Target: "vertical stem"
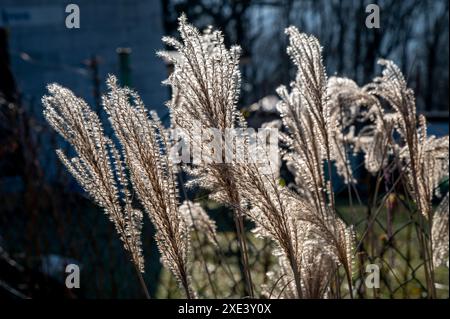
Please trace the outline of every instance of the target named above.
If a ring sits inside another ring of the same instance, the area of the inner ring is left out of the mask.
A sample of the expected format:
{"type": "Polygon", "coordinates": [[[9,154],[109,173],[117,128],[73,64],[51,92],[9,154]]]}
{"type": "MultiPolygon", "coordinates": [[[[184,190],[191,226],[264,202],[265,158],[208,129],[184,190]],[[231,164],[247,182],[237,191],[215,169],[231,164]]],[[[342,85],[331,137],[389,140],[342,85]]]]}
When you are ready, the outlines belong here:
{"type": "Polygon", "coordinates": [[[133,260],[133,264],[139,280],[140,285],[144,294],[146,299],[151,299],[151,297],[149,293],[146,285],[141,272],[138,268],[136,263],[133,260]]]}
{"type": "MultiPolygon", "coordinates": [[[[205,255],[202,244],[200,242],[199,230],[198,230],[197,226],[193,221],[193,227],[196,238],[200,245],[199,248],[201,257],[202,257],[203,262],[205,271],[207,275],[208,281],[211,287],[214,297],[217,298],[217,293],[212,281],[211,274],[207,266],[207,262],[205,256],[205,255]]],[[[179,174],[179,176],[182,192],[183,190],[184,200],[188,200],[186,189],[184,185],[184,181],[181,170],[179,174]]],[[[193,220],[193,216],[190,205],[188,205],[189,213],[193,220]]]]}
{"type": "Polygon", "coordinates": [[[246,284],[246,291],[252,299],[254,297],[254,293],[252,279],[248,261],[248,250],[245,238],[245,232],[242,215],[239,209],[234,209],[234,218],[236,226],[236,231],[238,239],[241,255],[241,260],[243,268],[245,282],[246,284]]]}

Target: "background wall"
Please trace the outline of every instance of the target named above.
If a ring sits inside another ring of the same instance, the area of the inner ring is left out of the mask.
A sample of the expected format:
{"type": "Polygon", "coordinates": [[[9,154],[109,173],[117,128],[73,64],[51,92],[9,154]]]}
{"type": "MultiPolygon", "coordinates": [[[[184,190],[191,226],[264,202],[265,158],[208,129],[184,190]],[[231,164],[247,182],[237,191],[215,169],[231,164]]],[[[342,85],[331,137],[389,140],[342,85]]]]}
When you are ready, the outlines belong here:
{"type": "Polygon", "coordinates": [[[166,76],[165,66],[155,55],[156,50],[161,49],[161,40],[163,29],[160,1],[132,0],[118,0],[98,1],[82,0],[73,2],[80,7],[81,29],[67,29],[65,25],[66,16],[65,7],[70,2],[57,0],[0,0],[0,9],[1,23],[8,31],[12,70],[23,98],[30,101],[40,111],[40,98],[45,92],[46,83],[57,82],[68,87],[91,103],[95,104],[94,90],[96,85],[92,68],[92,59],[96,57],[98,64],[98,78],[100,91],[104,90],[104,79],[109,72],[120,76],[119,59],[116,48],[131,48],[130,69],[131,86],[137,89],[148,107],[161,111],[164,102],[168,97],[168,90],[159,84],[166,76]]]}

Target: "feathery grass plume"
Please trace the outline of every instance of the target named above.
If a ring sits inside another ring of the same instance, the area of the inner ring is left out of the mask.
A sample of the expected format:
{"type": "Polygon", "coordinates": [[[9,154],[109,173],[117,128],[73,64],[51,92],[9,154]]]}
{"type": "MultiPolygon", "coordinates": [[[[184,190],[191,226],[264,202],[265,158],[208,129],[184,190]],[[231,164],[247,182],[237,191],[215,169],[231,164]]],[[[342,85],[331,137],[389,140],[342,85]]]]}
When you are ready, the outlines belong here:
{"type": "Polygon", "coordinates": [[[206,235],[210,243],[216,246],[218,241],[217,236],[217,226],[214,220],[213,221],[199,203],[194,203],[190,201],[184,201],[182,205],[179,207],[179,211],[186,221],[187,225],[191,227],[195,226],[198,231],[206,235]]]}
{"type": "Polygon", "coordinates": [[[293,281],[292,276],[289,276],[290,270],[289,266],[283,268],[284,265],[290,265],[286,260],[282,258],[278,258],[278,262],[277,266],[273,269],[266,273],[266,282],[262,285],[262,289],[261,294],[265,299],[297,299],[297,293],[295,287],[293,287],[293,281]]]}
{"type": "Polygon", "coordinates": [[[448,192],[437,208],[433,216],[432,232],[433,254],[433,262],[435,267],[442,265],[449,267],[449,196],[448,192]]]}
{"type": "Polygon", "coordinates": [[[286,31],[289,37],[288,53],[298,69],[296,79],[291,85],[291,94],[284,86],[280,87],[277,91],[281,98],[278,107],[282,117],[283,123],[288,133],[283,138],[289,149],[285,156],[286,161],[295,169],[298,189],[305,207],[309,206],[309,209],[300,209],[298,213],[301,220],[311,223],[316,229],[316,233],[328,244],[336,259],[344,267],[351,292],[354,233],[352,229],[335,215],[334,196],[331,183],[331,178],[326,179],[324,175],[324,164],[328,164],[328,170],[331,175],[331,161],[333,157],[332,138],[331,108],[328,102],[327,85],[327,79],[322,62],[321,49],[319,42],[315,37],[301,33],[294,27],[289,27],[286,31]]]}
{"type": "Polygon", "coordinates": [[[126,250],[130,253],[133,262],[138,272],[140,281],[147,296],[147,292],[140,273],[144,271],[144,261],[141,248],[142,212],[133,207],[130,192],[130,187],[121,155],[111,140],[104,135],[100,119],[81,98],[76,97],[71,91],[56,84],[48,85],[49,95],[43,97],[44,115],[51,126],[65,139],[71,144],[78,156],[69,159],[60,148],[57,152],[58,156],[70,172],[98,205],[104,209],[109,218],[113,222],[126,250]]]}
{"type": "Polygon", "coordinates": [[[178,207],[178,194],[176,174],[176,167],[169,156],[170,142],[168,133],[155,113],[149,115],[138,94],[130,89],[118,87],[116,77],[110,76],[107,81],[109,92],[103,98],[103,104],[116,135],[122,145],[126,162],[134,189],[141,203],[157,231],[155,236],[164,266],[170,270],[183,288],[188,298],[194,298],[195,294],[191,287],[189,272],[188,256],[190,249],[190,243],[189,226],[183,214],[178,207]]]}
{"type": "MultiPolygon", "coordinates": [[[[304,197],[300,197],[289,189],[280,185],[276,179],[277,173],[277,167],[271,166],[272,173],[262,172],[258,165],[250,164],[233,166],[241,196],[250,208],[247,212],[247,216],[258,226],[252,231],[258,236],[272,239],[276,245],[275,254],[278,258],[280,267],[279,272],[283,278],[282,282],[288,284],[282,291],[283,298],[316,298],[323,297],[328,286],[330,276],[334,269],[331,262],[338,263],[344,262],[350,273],[352,265],[353,232],[351,228],[347,228],[342,221],[331,218],[324,220],[308,213],[315,211],[314,206],[304,197]],[[310,262],[314,259],[318,262],[323,262],[320,267],[312,268],[310,262]],[[329,233],[332,228],[335,232],[329,233]]],[[[261,148],[258,152],[265,152],[261,148]]]]}
{"type": "MultiPolygon", "coordinates": [[[[420,115],[419,118],[419,127],[418,131],[419,139],[419,143],[418,147],[419,153],[417,158],[420,165],[420,174],[422,175],[423,187],[424,190],[422,200],[429,205],[431,210],[433,196],[441,196],[439,187],[443,180],[448,179],[449,173],[449,136],[438,138],[434,136],[427,136],[426,120],[424,116],[420,115]]],[[[411,162],[410,153],[408,152],[408,148],[406,146],[400,151],[400,155],[404,160],[408,166],[411,162]]],[[[412,189],[414,185],[410,171],[408,171],[407,179],[412,189]]]]}
{"type": "Polygon", "coordinates": [[[440,190],[440,184],[444,181],[449,179],[449,135],[439,138],[434,137],[436,136],[429,136],[425,142],[424,151],[424,155],[423,159],[425,163],[425,169],[429,172],[427,175],[427,183],[436,196],[442,197],[440,190]]]}
{"type": "Polygon", "coordinates": [[[290,94],[285,86],[279,87],[277,91],[281,99],[278,106],[284,125],[289,133],[282,138],[291,150],[283,157],[296,171],[296,178],[299,184],[304,185],[313,198],[316,209],[321,211],[325,209],[322,205],[325,201],[323,197],[325,193],[325,180],[322,167],[326,154],[325,145],[328,139],[327,124],[329,117],[328,110],[325,105],[326,87],[326,77],[321,60],[321,51],[319,43],[314,37],[299,33],[295,27],[290,27],[285,31],[289,36],[289,45],[287,50],[298,70],[295,82],[291,83],[292,92],[290,94]]]}
{"type": "MultiPolygon", "coordinates": [[[[180,18],[180,29],[183,45],[171,39],[165,41],[177,49],[181,56],[174,60],[175,70],[167,82],[173,87],[174,97],[169,105],[174,126],[183,128],[186,132],[193,132],[195,123],[199,121],[202,128],[214,127],[219,128],[223,135],[226,129],[247,127],[245,121],[236,110],[236,103],[240,86],[237,49],[226,50],[223,44],[223,38],[220,32],[208,30],[201,36],[195,28],[186,23],[185,18],[180,18]]],[[[279,168],[269,161],[269,167],[248,161],[221,164],[213,163],[203,163],[189,172],[196,177],[195,183],[214,192],[213,198],[230,206],[237,212],[239,219],[247,204],[252,208],[246,213],[257,225],[262,235],[267,235],[274,240],[287,259],[294,275],[297,297],[302,297],[300,274],[297,236],[298,231],[294,211],[288,206],[289,202],[283,190],[276,179],[279,168]],[[263,168],[270,169],[270,173],[262,172],[263,168]]],[[[264,141],[257,141],[255,153],[260,154],[263,160],[272,154],[265,154],[264,141]]],[[[244,133],[241,145],[235,146],[248,149],[250,137],[244,133]]],[[[189,140],[203,148],[202,141],[192,133],[189,140]]],[[[231,145],[225,145],[226,150],[233,149],[231,145]]]]}
{"type": "Polygon", "coordinates": [[[332,275],[332,271],[330,271],[334,266],[334,261],[331,255],[324,250],[319,241],[311,244],[306,243],[304,251],[302,253],[302,262],[301,266],[303,289],[305,298],[314,299],[322,299],[327,297],[329,291],[329,287],[332,275]]]}
{"type": "Polygon", "coordinates": [[[398,115],[398,127],[397,129],[405,143],[408,163],[405,165],[407,180],[420,212],[427,218],[431,218],[431,203],[429,199],[431,198],[430,189],[426,186],[425,175],[427,172],[423,170],[421,158],[423,153],[422,143],[426,137],[424,122],[423,118],[421,127],[425,130],[422,136],[417,128],[416,111],[414,92],[406,86],[407,84],[400,70],[392,61],[380,60],[379,64],[385,67],[382,76],[375,78],[372,84],[368,85],[370,93],[380,97],[387,101],[398,115]]]}
{"type": "Polygon", "coordinates": [[[373,174],[377,173],[388,164],[389,157],[392,153],[392,143],[391,138],[395,127],[396,119],[396,113],[385,114],[377,98],[367,92],[366,86],[361,88],[352,80],[345,78],[331,77],[328,81],[327,87],[328,99],[328,103],[331,110],[330,118],[332,153],[336,168],[339,175],[341,175],[346,183],[350,182],[355,183],[349,159],[349,149],[354,154],[361,152],[364,154],[364,163],[367,170],[373,174]]]}
{"type": "MultiPolygon", "coordinates": [[[[184,15],[179,18],[179,30],[183,43],[169,37],[164,37],[162,41],[176,49],[179,53],[176,58],[163,52],[159,52],[159,55],[171,60],[175,67],[173,72],[165,82],[170,85],[173,91],[173,98],[167,104],[170,110],[171,120],[173,127],[182,129],[187,134],[193,150],[201,152],[203,158],[210,156],[205,148],[206,141],[201,139],[205,129],[213,128],[219,130],[223,137],[227,129],[239,128],[240,115],[236,108],[236,103],[239,97],[240,81],[240,73],[238,68],[240,48],[236,46],[228,50],[224,47],[222,32],[208,29],[202,34],[194,27],[188,24],[184,15]]],[[[192,175],[196,177],[191,186],[196,184],[213,191],[213,198],[223,203],[229,203],[232,197],[234,206],[239,206],[239,196],[236,190],[231,189],[233,182],[227,172],[229,166],[222,157],[218,161],[204,165],[206,161],[199,161],[193,158],[194,164],[201,164],[187,171],[192,175]]]]}
{"type": "Polygon", "coordinates": [[[364,155],[364,164],[367,171],[374,175],[388,166],[390,157],[391,155],[396,154],[398,148],[392,137],[397,123],[397,117],[393,114],[386,114],[381,118],[377,118],[373,125],[373,129],[369,134],[366,130],[365,134],[361,134],[358,138],[355,145],[355,151],[362,151],[364,155]]]}
{"type": "MultiPolygon", "coordinates": [[[[313,227],[310,223],[297,222],[297,231],[295,240],[296,266],[300,272],[301,284],[301,298],[308,299],[326,298],[328,292],[332,271],[334,264],[334,260],[324,241],[311,231],[313,227]]],[[[263,287],[262,295],[268,298],[282,298],[287,299],[298,298],[299,294],[297,288],[295,275],[293,271],[292,263],[288,259],[289,255],[283,252],[281,248],[275,248],[274,255],[278,257],[278,264],[275,269],[267,273],[268,281],[263,287]]],[[[254,230],[259,233],[259,230],[254,230]]]]}
{"type": "Polygon", "coordinates": [[[295,198],[286,187],[281,187],[272,174],[263,174],[255,163],[245,165],[236,165],[234,168],[238,188],[243,199],[243,205],[248,205],[247,215],[257,226],[253,231],[257,236],[270,238],[277,244],[277,257],[286,261],[286,265],[289,269],[283,268],[289,276],[292,274],[295,298],[303,298],[301,278],[301,253],[300,248],[303,244],[301,237],[304,233],[303,225],[298,221],[297,214],[302,203],[295,198]]]}
{"type": "Polygon", "coordinates": [[[253,297],[253,286],[249,269],[242,210],[240,206],[241,200],[231,168],[231,164],[226,162],[224,153],[212,155],[218,157],[216,161],[208,159],[210,154],[206,148],[202,135],[205,130],[211,128],[218,130],[221,137],[220,143],[224,146],[223,139],[226,135],[226,130],[240,127],[241,117],[236,108],[240,86],[240,73],[238,68],[240,48],[235,46],[229,50],[225,47],[222,32],[208,29],[202,34],[194,27],[187,23],[186,17],[182,15],[179,20],[179,30],[182,42],[169,37],[164,37],[163,41],[168,45],[176,49],[178,53],[176,58],[163,52],[158,54],[174,64],[174,70],[165,83],[171,86],[173,94],[172,100],[167,104],[170,110],[172,126],[183,130],[187,137],[194,152],[203,156],[200,162],[194,158],[193,167],[185,169],[194,178],[189,186],[198,185],[212,192],[211,197],[220,202],[231,206],[234,212],[236,227],[242,258],[247,293],[253,297]]]}
{"type": "MultiPolygon", "coordinates": [[[[279,141],[286,147],[283,157],[295,178],[296,188],[285,187],[279,183],[280,166],[267,148],[268,140],[245,130],[248,124],[237,109],[240,86],[239,47],[225,48],[223,34],[208,27],[202,34],[181,16],[179,26],[181,41],[170,38],[162,38],[166,44],[176,49],[176,54],[161,52],[160,56],[174,64],[174,71],[166,82],[172,89],[172,98],[169,104],[172,128],[181,130],[194,153],[192,165],[183,166],[194,179],[189,183],[209,190],[212,198],[230,207],[233,211],[242,260],[240,265],[245,284],[245,295],[255,296],[248,259],[247,242],[243,218],[248,217],[256,226],[253,232],[272,241],[277,264],[268,274],[262,293],[269,298],[315,298],[342,297],[339,268],[344,268],[350,292],[353,298],[352,281],[355,231],[336,215],[331,173],[333,163],[349,188],[356,182],[349,160],[350,153],[364,153],[364,164],[369,172],[378,175],[373,205],[378,201],[378,187],[384,177],[389,184],[392,164],[398,164],[401,173],[392,187],[403,180],[418,209],[410,214],[411,226],[417,231],[429,297],[435,297],[434,267],[448,264],[448,192],[433,214],[432,197],[441,197],[440,186],[448,177],[448,136],[441,138],[428,135],[425,117],[416,115],[414,97],[398,67],[390,61],[380,61],[385,67],[382,75],[366,86],[360,87],[349,79],[333,77],[327,79],[318,40],[291,27],[285,31],[289,36],[288,53],[298,69],[290,90],[282,86],[277,91],[281,98],[278,107],[283,120],[267,123],[262,127],[286,128],[279,141]],[[231,128],[236,136],[227,140],[231,128]]],[[[99,118],[82,99],[76,97],[71,91],[54,84],[48,87],[49,94],[43,98],[45,117],[55,130],[72,145],[76,155],[72,158],[57,149],[58,156],[74,177],[112,221],[134,265],[144,292],[149,296],[143,280],[144,263],[141,240],[143,209],[157,229],[155,237],[164,266],[170,270],[188,298],[196,297],[191,278],[192,259],[190,233],[203,233],[206,240],[195,240],[212,293],[217,296],[216,286],[210,271],[211,262],[201,250],[207,240],[216,246],[214,252],[221,252],[215,223],[198,203],[187,201],[179,205],[176,158],[179,151],[173,148],[179,137],[170,136],[155,113],[148,112],[137,93],[119,86],[115,77],[110,76],[107,81],[109,92],[103,98],[103,104],[116,137],[114,141],[105,135],[99,118]],[[140,203],[137,209],[133,194],[140,203]]],[[[220,264],[232,279],[234,292],[239,287],[228,264],[220,259],[220,264]]],[[[395,193],[388,188],[385,198],[395,193]]],[[[377,221],[376,214],[367,224],[377,221]]],[[[376,212],[384,207],[384,201],[376,212]]],[[[199,291],[206,291],[199,285],[199,291]]]]}
{"type": "MultiPolygon", "coordinates": [[[[439,184],[448,177],[448,136],[441,138],[427,135],[426,120],[424,116],[420,116],[416,120],[416,109],[413,91],[407,88],[406,82],[398,67],[391,61],[381,60],[380,64],[385,66],[382,76],[375,78],[373,82],[361,88],[352,81],[344,79],[330,79],[328,86],[329,102],[335,110],[344,107],[350,112],[341,112],[345,121],[335,120],[339,115],[332,111],[332,122],[336,123],[338,143],[345,139],[353,148],[355,152],[362,151],[365,157],[365,165],[369,172],[377,173],[387,165],[392,154],[401,165],[400,169],[404,172],[407,186],[415,201],[419,211],[428,221],[425,226],[431,227],[435,222],[431,220],[433,195],[439,196],[439,184]],[[351,125],[354,120],[361,122],[354,114],[366,122],[360,132],[355,132],[351,125]],[[382,106],[382,102],[387,102],[393,110],[385,110],[382,106]],[[357,109],[360,105],[367,108],[366,114],[357,109]],[[400,139],[394,137],[394,132],[399,132],[400,139]],[[350,125],[350,129],[347,135],[341,134],[347,130],[350,125]]],[[[434,293],[433,267],[430,256],[435,253],[433,245],[426,236],[420,236],[423,251],[425,255],[426,276],[430,294],[434,293]]],[[[342,171],[339,167],[345,167],[345,163],[339,163],[337,171],[342,171]]],[[[419,232],[426,231],[419,228],[419,232]]]]}
{"type": "MultiPolygon", "coordinates": [[[[405,78],[398,67],[392,61],[380,60],[379,64],[385,67],[381,77],[375,78],[372,84],[367,85],[369,93],[386,100],[398,115],[397,130],[400,134],[404,147],[399,153],[404,162],[403,166],[409,191],[414,199],[418,210],[427,221],[428,234],[432,232],[432,197],[443,176],[448,176],[448,137],[437,139],[433,137],[427,137],[426,118],[422,114],[416,120],[416,109],[414,92],[408,88],[405,78]]],[[[433,252],[432,243],[428,236],[424,236],[421,242],[423,252],[425,256],[425,270],[429,295],[434,298],[436,294],[434,283],[434,267],[432,257],[433,252]]]]}

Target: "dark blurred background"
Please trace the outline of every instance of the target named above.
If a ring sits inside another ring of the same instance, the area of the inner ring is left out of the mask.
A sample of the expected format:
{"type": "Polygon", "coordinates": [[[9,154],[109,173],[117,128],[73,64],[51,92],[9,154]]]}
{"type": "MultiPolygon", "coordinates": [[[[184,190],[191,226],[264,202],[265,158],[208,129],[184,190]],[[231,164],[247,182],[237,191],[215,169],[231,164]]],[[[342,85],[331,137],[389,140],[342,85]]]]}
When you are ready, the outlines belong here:
{"type": "MultiPolygon", "coordinates": [[[[171,96],[168,88],[160,85],[172,68],[154,55],[157,50],[165,49],[160,40],[163,35],[177,36],[177,17],[184,11],[191,23],[201,28],[211,25],[224,31],[227,44],[242,45],[241,71],[243,79],[240,106],[250,112],[249,118],[256,124],[273,117],[275,87],[292,81],[295,70],[285,52],[287,43],[284,28],[291,24],[318,37],[323,47],[324,60],[329,75],[348,76],[362,86],[380,72],[375,62],[380,58],[392,59],[400,66],[416,94],[418,111],[425,114],[430,122],[430,133],[438,135],[448,134],[449,29],[448,0],[369,0],[256,0],[252,1],[184,0],[112,0],[104,1],[82,0],[72,1],[46,0],[0,0],[0,298],[47,297],[141,297],[140,289],[132,274],[133,270],[109,221],[87,198],[55,158],[53,149],[69,147],[54,135],[42,118],[41,98],[47,83],[56,82],[68,87],[84,98],[102,115],[99,104],[107,73],[116,74],[122,83],[137,89],[147,106],[157,111],[167,123],[167,114],[163,103],[171,96]],[[77,262],[82,268],[81,289],[69,291],[64,287],[64,265],[77,262]],[[64,22],[67,15],[65,8],[68,3],[76,3],[80,9],[80,29],[67,29],[64,22]],[[372,2],[380,7],[380,29],[366,28],[366,6],[372,2]]],[[[152,228],[145,223],[144,250],[146,258],[146,280],[153,294],[157,293],[160,269],[157,251],[151,236],[152,228]]]]}

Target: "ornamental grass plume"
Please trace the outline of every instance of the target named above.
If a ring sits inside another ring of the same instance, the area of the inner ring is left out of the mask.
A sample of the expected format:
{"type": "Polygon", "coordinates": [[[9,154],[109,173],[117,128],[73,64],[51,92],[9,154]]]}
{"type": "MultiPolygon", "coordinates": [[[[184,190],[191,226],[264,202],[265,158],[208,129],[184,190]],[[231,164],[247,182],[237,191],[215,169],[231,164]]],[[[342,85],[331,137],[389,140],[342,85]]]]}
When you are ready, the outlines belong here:
{"type": "Polygon", "coordinates": [[[126,88],[120,88],[115,77],[110,76],[107,82],[109,93],[103,97],[103,106],[107,113],[116,137],[121,145],[120,152],[110,137],[106,137],[99,118],[82,99],[75,97],[70,90],[54,85],[48,86],[49,94],[43,98],[45,117],[58,133],[72,145],[77,155],[69,160],[61,150],[57,151],[59,157],[74,177],[99,206],[103,208],[115,226],[125,248],[131,255],[133,263],[138,271],[139,278],[147,297],[149,296],[141,274],[144,270],[141,242],[142,214],[132,199],[132,192],[137,194],[139,201],[157,230],[155,237],[164,264],[173,274],[183,288],[188,298],[196,297],[191,287],[188,265],[188,258],[190,247],[189,227],[178,208],[178,191],[176,181],[176,168],[171,161],[168,152],[170,145],[167,132],[153,112],[150,117],[139,96],[134,92],[126,88]]]}
{"type": "MultiPolygon", "coordinates": [[[[253,281],[252,271],[249,261],[249,237],[244,226],[245,218],[251,220],[255,237],[269,239],[276,263],[264,277],[261,294],[267,298],[343,298],[342,287],[348,289],[348,296],[355,297],[354,292],[362,295],[362,280],[354,280],[356,247],[361,248],[387,198],[399,198],[406,208],[409,222],[398,231],[411,225],[416,230],[429,297],[436,297],[434,272],[436,267],[448,265],[448,192],[435,210],[432,205],[434,198],[441,198],[440,187],[448,177],[448,136],[440,138],[428,135],[425,116],[417,116],[414,96],[398,67],[391,61],[381,60],[384,72],[362,88],[349,78],[327,77],[322,60],[322,49],[317,39],[292,27],[285,29],[289,39],[287,51],[297,69],[295,80],[288,87],[280,86],[277,91],[281,99],[277,105],[281,118],[279,135],[254,134],[248,130],[246,120],[237,107],[240,91],[239,46],[225,47],[223,33],[208,28],[202,33],[188,23],[184,14],[179,20],[180,41],[164,36],[163,42],[176,50],[176,54],[159,52],[160,56],[174,64],[174,71],[165,82],[172,90],[172,99],[167,103],[171,120],[170,130],[164,127],[156,114],[148,111],[137,93],[128,88],[119,86],[114,75],[107,78],[108,92],[103,96],[102,103],[115,136],[107,136],[98,115],[82,100],[67,89],[55,84],[48,86],[49,95],[43,97],[44,114],[48,122],[73,147],[74,157],[57,150],[59,158],[95,203],[103,209],[113,224],[136,270],[144,292],[149,297],[142,275],[145,267],[141,243],[143,211],[156,228],[155,237],[163,264],[173,275],[187,298],[194,298],[203,291],[212,291],[217,297],[217,285],[208,265],[210,261],[199,245],[207,241],[213,245],[222,265],[225,261],[216,224],[200,204],[189,201],[184,190],[185,200],[180,206],[178,177],[182,186],[197,186],[207,190],[210,198],[229,207],[233,212],[245,296],[256,297],[259,292],[253,281]],[[376,191],[367,206],[366,228],[357,245],[353,226],[337,213],[332,175],[332,164],[347,186],[350,198],[358,181],[350,158],[357,153],[364,154],[364,166],[376,179],[376,191]],[[211,289],[193,288],[191,242],[197,245],[211,289]],[[286,186],[280,182],[280,156],[294,176],[295,185],[286,186]],[[371,209],[379,203],[378,192],[383,181],[386,187],[380,205],[371,216],[371,209]],[[405,185],[399,197],[394,191],[400,181],[405,185]],[[391,183],[387,176],[394,170],[400,175],[391,183]],[[184,185],[182,169],[190,175],[190,180],[184,185]],[[184,158],[184,148],[194,151],[184,158]],[[179,164],[180,146],[184,163],[179,164]],[[191,239],[191,232],[196,234],[197,241],[191,239]],[[346,288],[340,281],[345,276],[346,288]],[[228,140],[230,131],[236,133],[228,140]]],[[[369,261],[383,257],[361,250],[369,261]]],[[[397,251],[391,232],[387,230],[389,245],[397,251]]],[[[265,123],[265,128],[278,128],[275,123],[265,123]]],[[[224,269],[234,277],[228,263],[224,269]]]]}
{"type": "Polygon", "coordinates": [[[442,199],[433,216],[432,231],[433,259],[433,263],[435,267],[441,266],[442,265],[449,266],[449,193],[442,199]]]}
{"type": "MultiPolygon", "coordinates": [[[[211,128],[217,129],[221,139],[225,136],[227,129],[238,128],[241,118],[236,107],[240,86],[240,74],[238,66],[240,49],[236,46],[229,50],[225,48],[221,32],[207,29],[203,35],[194,27],[188,23],[184,15],[179,18],[179,31],[182,42],[169,37],[164,37],[163,41],[168,45],[176,49],[179,55],[175,58],[162,51],[158,54],[174,64],[174,71],[165,82],[172,87],[173,99],[167,104],[170,110],[172,126],[181,130],[187,134],[188,141],[194,151],[203,155],[207,153],[205,142],[198,132],[211,128]]],[[[212,192],[211,198],[232,207],[242,259],[242,263],[246,287],[246,293],[253,297],[253,286],[248,261],[248,253],[246,236],[244,226],[244,218],[241,206],[241,196],[237,187],[235,177],[231,172],[231,166],[224,158],[225,154],[219,154],[216,161],[195,161],[194,166],[186,169],[193,178],[189,186],[198,185],[212,192]]]]}
{"type": "MultiPolygon", "coordinates": [[[[174,72],[166,82],[173,88],[173,98],[169,106],[173,126],[182,129],[190,134],[189,141],[201,150],[204,142],[194,135],[194,125],[199,122],[201,128],[217,127],[224,137],[227,129],[246,129],[246,124],[236,108],[240,86],[240,75],[238,67],[238,58],[239,50],[236,46],[228,50],[224,47],[222,33],[208,29],[205,34],[201,34],[182,17],[179,29],[183,44],[171,38],[165,39],[166,43],[174,47],[181,54],[173,62],[175,66],[174,72]]],[[[272,174],[263,175],[259,166],[254,163],[208,163],[204,161],[193,165],[188,171],[194,178],[193,183],[212,191],[212,198],[228,205],[233,209],[236,219],[237,232],[242,252],[248,291],[252,291],[251,277],[247,266],[248,262],[243,224],[243,213],[255,221],[264,234],[270,234],[288,258],[293,270],[299,298],[301,295],[301,287],[296,248],[292,232],[296,234],[294,218],[286,207],[286,201],[282,199],[283,193],[272,174]],[[247,210],[247,205],[252,208],[247,210]]],[[[244,148],[248,147],[248,136],[241,139],[244,148]]],[[[227,151],[231,147],[223,142],[227,151]]]]}
{"type": "MultiPolygon", "coordinates": [[[[443,226],[446,216],[441,204],[433,215],[432,201],[435,196],[440,197],[440,184],[448,178],[448,136],[439,138],[428,136],[426,118],[422,115],[416,116],[414,92],[408,88],[404,77],[400,70],[392,61],[380,60],[380,64],[384,67],[382,76],[376,78],[370,83],[360,88],[351,80],[338,78],[330,79],[329,84],[330,100],[334,110],[332,120],[337,128],[335,135],[336,149],[344,151],[346,146],[350,146],[354,153],[360,152],[364,153],[366,169],[373,174],[379,174],[394,162],[408,190],[422,218],[419,217],[419,240],[425,259],[425,273],[429,295],[435,296],[433,258],[436,265],[443,264],[445,247],[440,240],[449,234],[443,226]],[[363,126],[358,132],[355,125],[363,126]],[[433,234],[430,240],[429,233],[433,234]]],[[[352,176],[350,168],[342,158],[335,157],[339,173],[344,176],[347,182],[352,176]]],[[[445,197],[442,202],[447,202],[445,197]]]]}
{"type": "MultiPolygon", "coordinates": [[[[122,156],[110,138],[105,136],[102,125],[98,117],[83,100],[75,96],[71,91],[56,84],[48,85],[49,96],[43,96],[44,115],[49,123],[65,140],[71,144],[77,155],[69,159],[61,149],[57,149],[57,155],[72,175],[98,205],[104,209],[109,218],[113,223],[123,243],[125,250],[129,252],[133,263],[136,268],[141,284],[143,280],[141,274],[144,270],[144,260],[142,254],[141,234],[142,224],[142,212],[133,206],[130,193],[130,182],[126,175],[122,156]]],[[[149,296],[144,284],[143,288],[146,295],[149,296]]]]}
{"type": "Polygon", "coordinates": [[[376,78],[368,86],[369,93],[386,101],[395,113],[397,118],[396,123],[396,130],[401,136],[399,143],[401,148],[398,155],[402,163],[401,169],[405,176],[406,184],[419,212],[425,220],[419,220],[428,235],[420,236],[421,247],[425,262],[425,274],[427,282],[428,293],[432,297],[436,296],[433,259],[433,244],[429,234],[432,233],[433,216],[432,199],[434,194],[443,178],[448,176],[448,136],[439,139],[427,135],[427,129],[426,118],[422,115],[417,116],[414,93],[407,85],[405,78],[398,67],[391,61],[381,59],[378,63],[385,67],[381,76],[376,78]]]}
{"type": "Polygon", "coordinates": [[[172,272],[184,290],[188,298],[194,298],[195,294],[191,287],[188,265],[188,257],[190,249],[190,238],[189,227],[183,215],[179,210],[177,180],[177,167],[172,161],[169,153],[171,144],[168,132],[162,125],[156,113],[148,113],[138,94],[127,88],[120,88],[115,77],[108,77],[107,84],[110,92],[103,97],[103,104],[116,135],[121,144],[134,189],[141,203],[157,231],[155,237],[162,259],[163,264],[172,272]]]}
{"type": "Polygon", "coordinates": [[[335,261],[344,267],[351,294],[352,292],[352,272],[354,233],[352,228],[347,226],[336,214],[331,176],[325,177],[323,165],[328,164],[328,171],[331,175],[331,162],[333,154],[332,141],[333,127],[330,122],[331,116],[331,110],[327,93],[327,79],[322,62],[321,49],[319,42],[315,37],[300,33],[294,26],[285,30],[289,37],[288,53],[298,69],[296,79],[291,85],[291,93],[283,86],[277,90],[282,100],[278,106],[287,132],[284,136],[284,142],[288,147],[288,151],[285,155],[285,159],[294,170],[298,190],[303,204],[297,213],[299,219],[312,225],[316,234],[325,243],[328,251],[335,257],[335,261]]]}

